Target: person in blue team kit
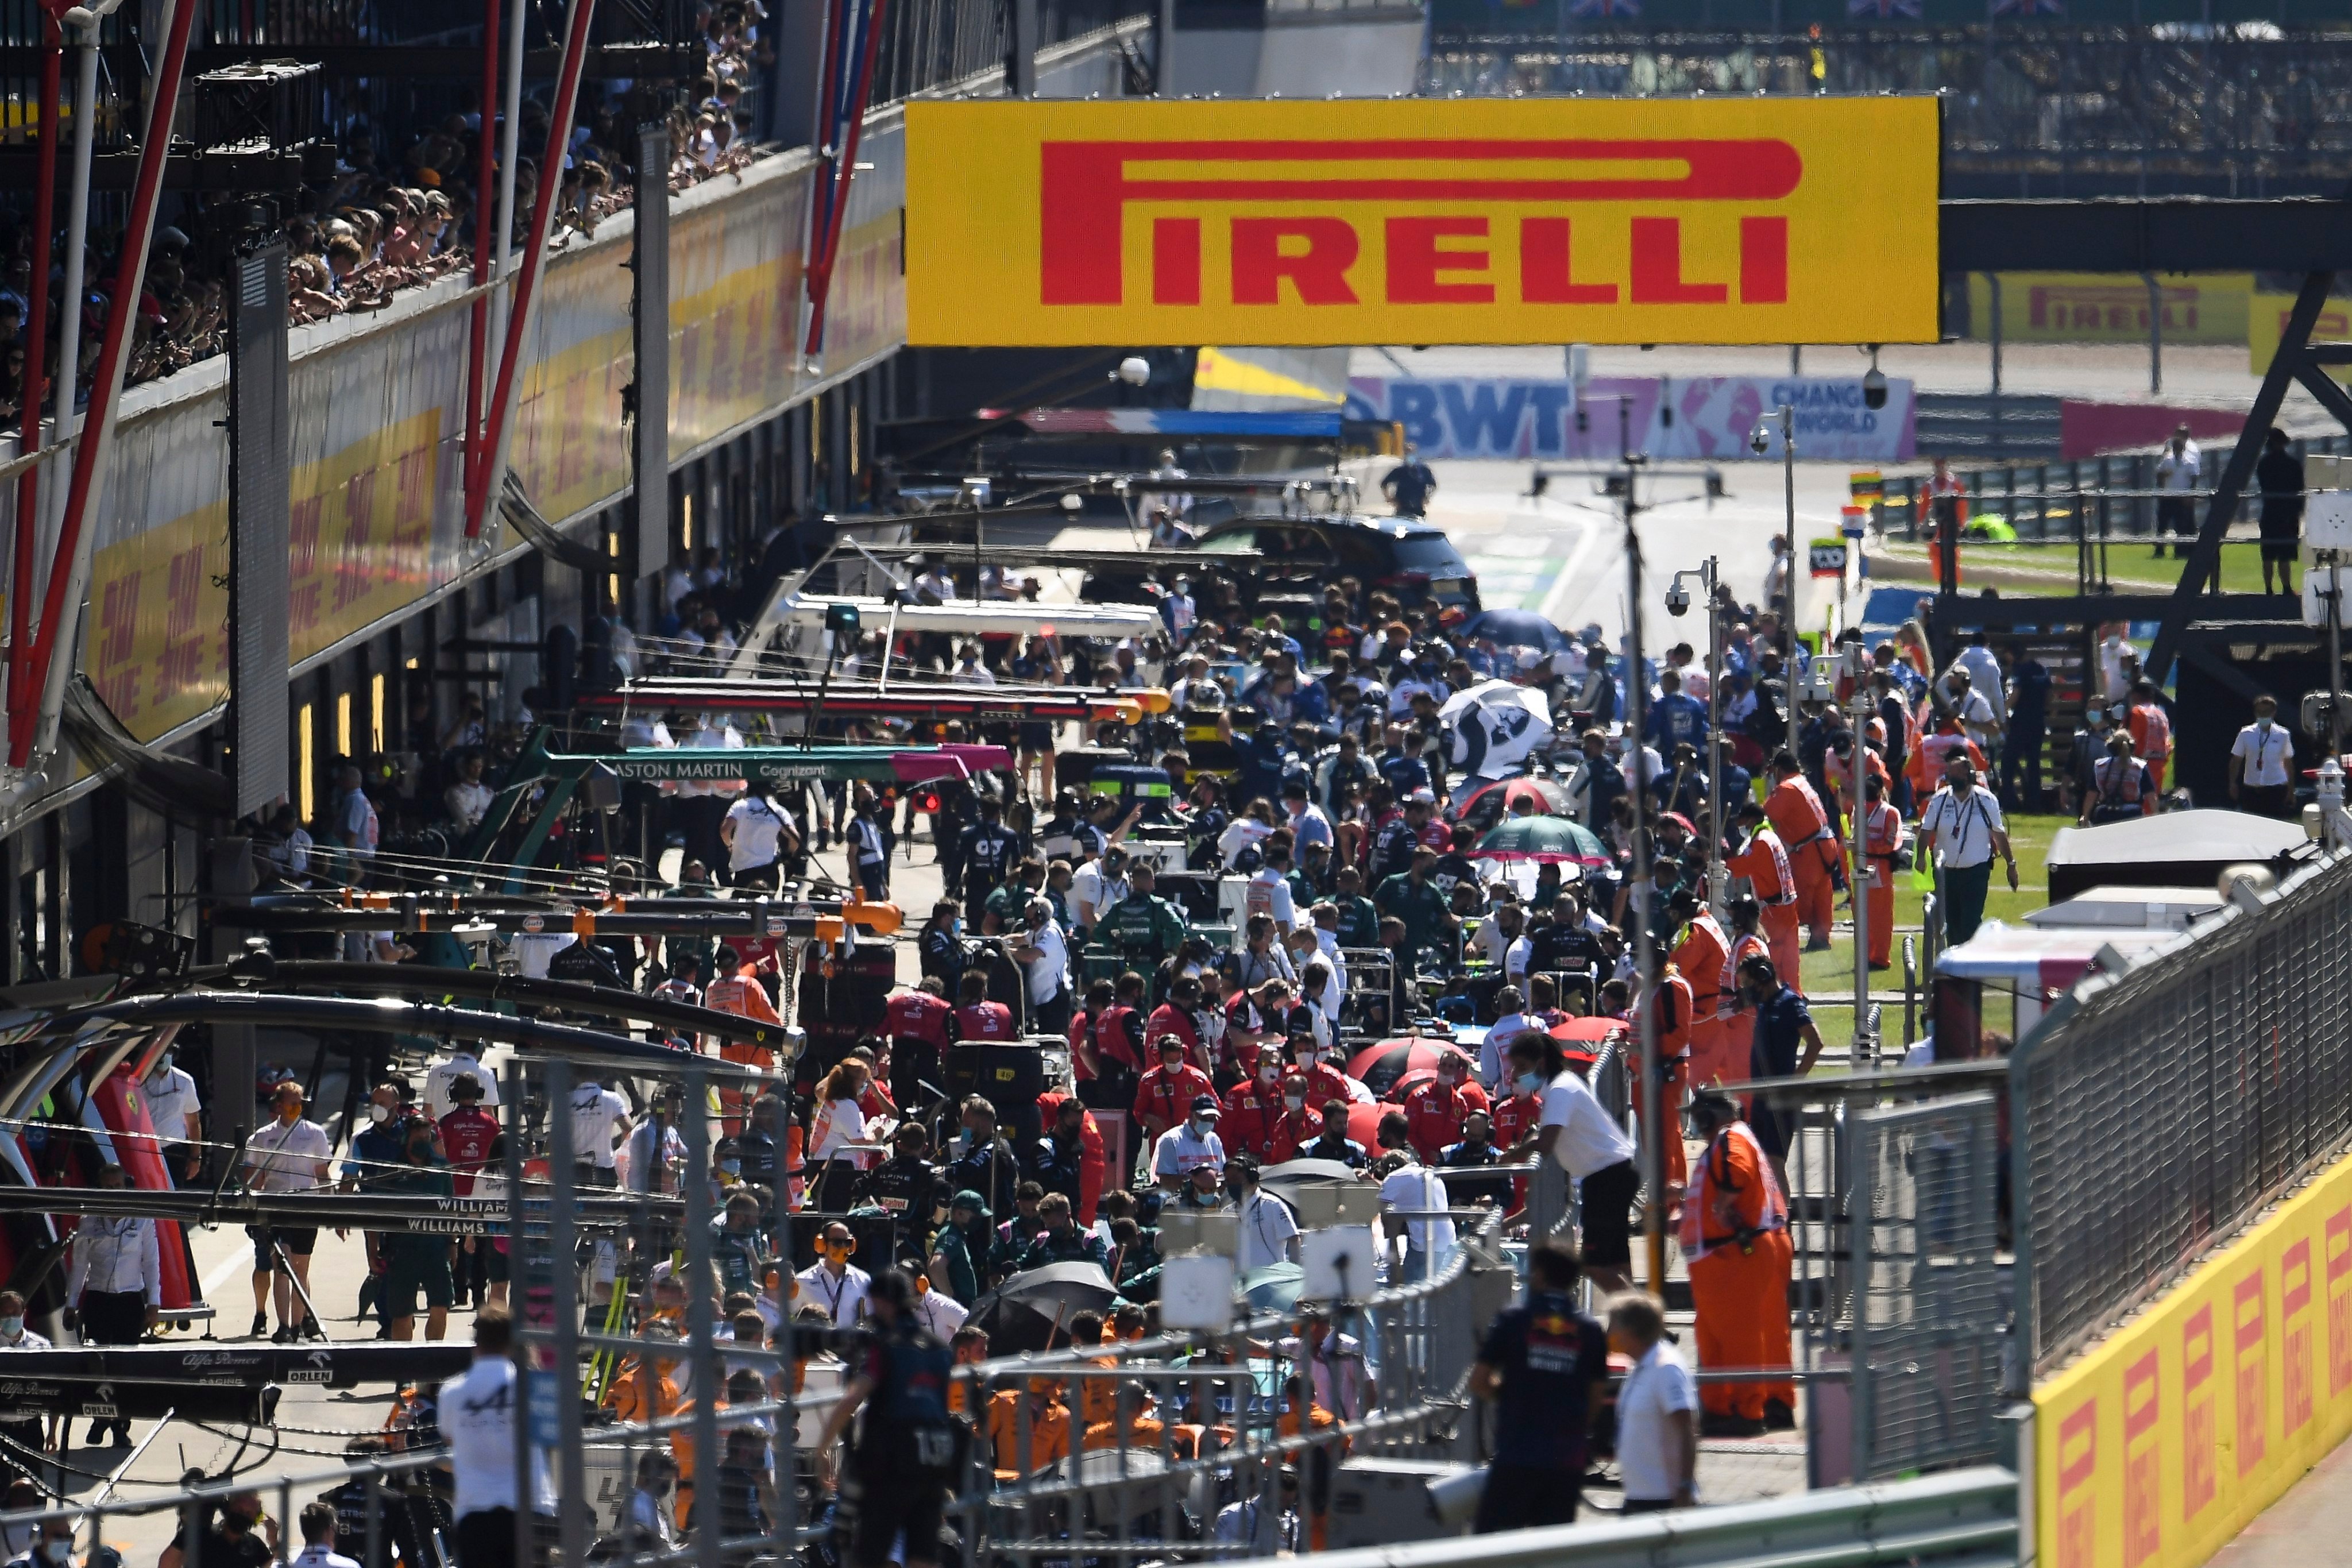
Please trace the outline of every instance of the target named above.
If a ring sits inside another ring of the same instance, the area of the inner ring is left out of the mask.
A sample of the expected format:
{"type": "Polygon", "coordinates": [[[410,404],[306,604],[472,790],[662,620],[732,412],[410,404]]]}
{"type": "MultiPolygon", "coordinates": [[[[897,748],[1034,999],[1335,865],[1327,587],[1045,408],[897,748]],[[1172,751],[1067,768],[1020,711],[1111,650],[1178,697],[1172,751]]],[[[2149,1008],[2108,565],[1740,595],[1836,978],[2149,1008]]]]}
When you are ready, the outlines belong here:
{"type": "Polygon", "coordinates": [[[1526,1300],[1501,1312],[1488,1331],[1472,1372],[1471,1391],[1496,1405],[1494,1454],[1475,1526],[1478,1534],[1575,1522],[1587,1459],[1589,1426],[1605,1391],[1608,1372],[1606,1330],[1577,1308],[1574,1293],[1581,1271],[1578,1255],[1569,1244],[1552,1241],[1530,1248],[1526,1300]]]}
{"type": "Polygon", "coordinates": [[[1645,738],[1664,755],[1672,755],[1675,747],[1684,744],[1703,748],[1707,731],[1707,705],[1683,691],[1680,673],[1669,668],[1660,675],[1660,694],[1649,707],[1645,738]]]}

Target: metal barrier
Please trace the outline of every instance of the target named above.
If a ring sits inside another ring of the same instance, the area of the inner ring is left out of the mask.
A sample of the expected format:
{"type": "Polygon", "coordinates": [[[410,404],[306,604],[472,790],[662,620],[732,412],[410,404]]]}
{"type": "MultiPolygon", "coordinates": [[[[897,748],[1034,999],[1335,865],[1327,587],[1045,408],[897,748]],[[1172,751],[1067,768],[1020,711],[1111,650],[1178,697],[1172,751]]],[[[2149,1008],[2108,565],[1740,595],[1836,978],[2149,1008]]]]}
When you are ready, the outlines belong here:
{"type": "Polygon", "coordinates": [[[1996,1100],[1982,1092],[1856,1111],[1849,1121],[1853,1152],[1847,1204],[1854,1298],[1851,1317],[1852,1412],[1851,1469],[1858,1479],[1889,1478],[1931,1466],[1991,1459],[1998,1449],[1993,1420],[1999,1388],[1999,1295],[1996,1270],[1996,1100]]]}
{"type": "Polygon", "coordinates": [[[2005,1370],[2010,1392],[2020,1393],[2175,1279],[2214,1241],[2246,1224],[2278,1194],[2341,1152],[2352,1129],[2352,857],[2337,854],[2294,873],[2254,910],[2232,904],[2122,972],[2092,977],[2054,1007],[2009,1059],[2017,1260],[2015,1356],[2005,1370]]]}
{"type": "Polygon", "coordinates": [[[1997,1568],[2020,1562],[2021,1553],[2017,1479],[2009,1471],[1987,1467],[1895,1484],[1838,1488],[1763,1503],[1663,1512],[1613,1523],[1586,1524],[1331,1553],[1318,1558],[1318,1568],[1782,1568],[1792,1563],[1877,1564],[1966,1564],[1968,1568],[1997,1568]]]}
{"type": "Polygon", "coordinates": [[[1342,1459],[1370,1455],[1476,1460],[1485,1457],[1466,1384],[1481,1329],[1517,1290],[1516,1274],[1501,1250],[1501,1213],[1486,1211],[1434,1278],[1331,1308],[1326,1339],[1315,1345],[1294,1334],[1291,1314],[1264,1315],[1223,1332],[988,1362],[959,1373],[963,1405],[982,1430],[949,1515],[959,1526],[963,1561],[1064,1559],[1074,1553],[1112,1562],[1255,1553],[1218,1527],[1245,1514],[1271,1520],[1293,1506],[1310,1531],[1319,1531],[1334,1474],[1342,1459]],[[1339,1418],[1319,1427],[1284,1410],[1291,1379],[1313,1380],[1316,1404],[1339,1418]],[[1293,1471],[1299,1494],[1288,1506],[1280,1496],[1284,1468],[1293,1471]]]}

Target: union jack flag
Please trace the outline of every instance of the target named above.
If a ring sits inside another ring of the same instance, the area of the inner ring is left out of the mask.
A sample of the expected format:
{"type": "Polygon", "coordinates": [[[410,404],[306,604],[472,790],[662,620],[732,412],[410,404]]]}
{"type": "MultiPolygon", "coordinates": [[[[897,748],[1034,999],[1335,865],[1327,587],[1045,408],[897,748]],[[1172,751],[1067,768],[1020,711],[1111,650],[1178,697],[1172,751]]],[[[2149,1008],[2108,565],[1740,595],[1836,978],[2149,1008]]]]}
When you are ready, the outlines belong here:
{"type": "Polygon", "coordinates": [[[1874,16],[1880,19],[1890,19],[1897,16],[1917,19],[1922,16],[1922,0],[1848,0],[1848,16],[1874,16]]]}
{"type": "Polygon", "coordinates": [[[1570,12],[1572,16],[1590,17],[1638,16],[1641,13],[1640,0],[1571,0],[1570,12]]]}
{"type": "Polygon", "coordinates": [[[2008,16],[2029,17],[2039,15],[2063,16],[2066,13],[2063,0],[1993,0],[1991,13],[1994,16],[2008,16]]]}

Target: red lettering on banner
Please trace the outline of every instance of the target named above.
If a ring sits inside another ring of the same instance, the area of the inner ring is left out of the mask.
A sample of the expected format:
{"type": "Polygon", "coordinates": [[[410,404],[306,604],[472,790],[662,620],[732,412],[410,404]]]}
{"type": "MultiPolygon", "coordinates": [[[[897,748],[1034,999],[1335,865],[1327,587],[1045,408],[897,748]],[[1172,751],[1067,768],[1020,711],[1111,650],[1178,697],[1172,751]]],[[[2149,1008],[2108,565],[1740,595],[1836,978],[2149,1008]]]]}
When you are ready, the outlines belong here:
{"type": "Polygon", "coordinates": [[[1788,219],[1780,216],[1748,216],[1740,218],[1740,298],[1743,304],[1786,304],[1789,291],[1788,241],[1788,219]]]}
{"type": "Polygon", "coordinates": [[[2160,1442],[2153,1436],[2160,1410],[2158,1352],[2150,1348],[2125,1373],[2123,1432],[2125,1451],[2124,1549],[2126,1568],[2137,1568],[2158,1553],[2161,1534],[2160,1442]]]}
{"type": "Polygon", "coordinates": [[[2329,1391],[2332,1398],[2352,1387],[2352,1205],[2347,1205],[2326,1216],[2324,1239],[2329,1341],[2329,1391]]]}
{"type": "Polygon", "coordinates": [[[2242,1479],[2250,1474],[2266,1455],[2267,1413],[2267,1341],[2263,1295],[2264,1284],[2262,1268],[2258,1267],[2233,1286],[2233,1344],[2236,1384],[2237,1471],[2242,1479]]]}
{"type": "Polygon", "coordinates": [[[364,598],[372,589],[371,550],[377,469],[369,467],[354,474],[345,486],[344,501],[346,527],[336,572],[335,584],[331,608],[339,611],[364,598]]]}
{"type": "Polygon", "coordinates": [[[2218,1486],[2216,1395],[2210,1386],[2214,1369],[2213,1316],[2210,1303],[2200,1307],[2184,1324],[2182,1337],[2184,1409],[2183,1494],[2183,1522],[2191,1521],[2215,1497],[2218,1486]]]}
{"type": "Polygon", "coordinates": [[[1486,273],[1491,258],[1485,249],[1457,249],[1439,246],[1441,238],[1486,238],[1489,230],[1486,217],[1390,217],[1385,224],[1387,300],[1392,303],[1493,303],[1496,292],[1491,282],[1444,282],[1440,274],[1450,272],[1486,273]]]}
{"type": "Polygon", "coordinates": [[[202,653],[202,642],[195,638],[201,591],[205,580],[203,546],[199,545],[173,553],[168,568],[164,643],[159,654],[155,690],[160,700],[194,683],[202,653]]]}
{"type": "Polygon", "coordinates": [[[2096,1450],[2097,1401],[2089,1398],[2063,1419],[2059,1429],[2057,1488],[2057,1522],[2058,1568],[2093,1568],[2096,1548],[2096,1450]]]}
{"type": "Polygon", "coordinates": [[[1681,219],[1667,217],[1638,217],[1632,220],[1631,300],[1636,304],[1724,303],[1729,295],[1727,284],[1684,281],[1681,276],[1681,219]]]}
{"type": "Polygon", "coordinates": [[[292,500],[289,517],[289,576],[296,581],[307,576],[314,570],[316,551],[320,537],[324,496],[315,493],[292,500]]]}
{"type": "Polygon", "coordinates": [[[118,717],[127,721],[139,710],[139,675],[136,666],[137,615],[142,575],[135,571],[107,583],[100,599],[97,637],[99,676],[93,683],[118,717]]]}
{"type": "MultiPolygon", "coordinates": [[[[1290,141],[1045,142],[1040,149],[1040,300],[1045,305],[1117,305],[1124,302],[1123,219],[1129,205],[1246,202],[1616,203],[1641,201],[1774,201],[1793,193],[1802,177],[1802,160],[1793,146],[1778,139],[1667,140],[1405,139],[1380,141],[1290,141]],[[1309,164],[1427,164],[1427,171],[1369,173],[1362,176],[1295,176],[1265,166],[1309,164]],[[1622,176],[1554,177],[1541,167],[1561,163],[1645,165],[1622,176]],[[1136,176],[1155,165],[1187,165],[1183,176],[1158,179],[1136,176]],[[1651,173],[1659,163],[1681,166],[1672,175],[1651,173]]],[[[1255,221],[1280,224],[1338,220],[1268,218],[1255,221]]],[[[1234,303],[1274,302],[1244,299],[1237,289],[1234,303]]]]}
{"type": "Polygon", "coordinates": [[[1236,217],[1231,223],[1232,295],[1234,304],[1281,304],[1279,283],[1287,278],[1303,305],[1358,304],[1358,298],[1344,273],[1360,257],[1360,242],[1353,226],[1343,219],[1329,217],[1273,218],[1236,217]],[[1286,250],[1286,240],[1303,241],[1304,250],[1286,250]]]}
{"type": "Polygon", "coordinates": [[[2314,1416],[2315,1397],[2312,1315],[2307,1311],[2312,1297],[2312,1258],[2309,1240],[2306,1237],[2292,1244],[2281,1254],[2281,1321],[2284,1328],[2283,1352],[2283,1429],[2289,1436],[2298,1431],[2314,1416]]]}
{"type": "Polygon", "coordinates": [[[1153,303],[1162,305],[1199,305],[1202,301],[1202,223],[1198,217],[1158,217],[1153,220],[1153,303]]]}
{"type": "Polygon", "coordinates": [[[1615,283],[1580,283],[1573,281],[1571,219],[1530,217],[1522,220],[1520,246],[1522,301],[1528,303],[1615,303],[1620,296],[1615,283]]]}

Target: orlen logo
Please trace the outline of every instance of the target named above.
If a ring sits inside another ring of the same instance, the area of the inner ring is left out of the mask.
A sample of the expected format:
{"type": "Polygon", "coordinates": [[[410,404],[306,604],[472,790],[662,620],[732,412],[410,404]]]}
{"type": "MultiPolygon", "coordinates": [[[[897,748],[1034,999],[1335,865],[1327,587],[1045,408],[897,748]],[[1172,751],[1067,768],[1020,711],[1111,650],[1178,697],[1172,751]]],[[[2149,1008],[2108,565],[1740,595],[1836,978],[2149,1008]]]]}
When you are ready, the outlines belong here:
{"type": "Polygon", "coordinates": [[[1129,302],[1131,284],[1155,305],[1365,304],[1349,272],[1377,249],[1384,304],[1676,305],[1787,303],[1789,293],[1788,217],[1739,215],[1736,279],[1685,279],[1682,216],[1633,214],[1605,220],[1622,224],[1622,277],[1580,275],[1574,258],[1602,216],[1519,213],[1510,233],[1485,216],[1397,209],[1482,203],[1501,206],[1774,202],[1790,196],[1803,177],[1797,148],[1780,139],[1571,140],[1433,139],[1370,141],[1047,141],[1041,147],[1041,303],[1050,306],[1116,306],[1129,302]],[[1129,206],[1150,208],[1149,279],[1127,277],[1124,239],[1129,206]],[[1330,205],[1360,203],[1384,210],[1358,216],[1331,214],[1330,205]],[[1209,258],[1226,258],[1227,278],[1204,278],[1209,258]],[[1196,209],[1235,204],[1265,210],[1210,215],[1196,209]],[[1363,166],[1362,174],[1328,173],[1332,164],[1363,166]]]}

